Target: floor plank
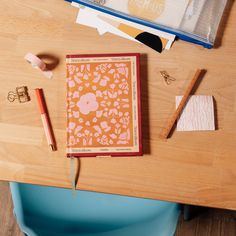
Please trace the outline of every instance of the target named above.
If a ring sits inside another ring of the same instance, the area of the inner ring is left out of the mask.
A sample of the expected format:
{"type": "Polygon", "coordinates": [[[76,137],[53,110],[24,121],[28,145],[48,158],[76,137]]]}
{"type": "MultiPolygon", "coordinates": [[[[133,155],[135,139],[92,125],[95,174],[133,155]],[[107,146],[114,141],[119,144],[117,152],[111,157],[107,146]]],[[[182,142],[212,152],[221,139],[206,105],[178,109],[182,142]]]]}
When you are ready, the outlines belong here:
{"type": "Polygon", "coordinates": [[[0,236],[23,236],[17,224],[13,214],[13,210],[11,198],[9,188],[9,184],[6,182],[0,182],[0,236]]]}
{"type": "Polygon", "coordinates": [[[195,212],[195,217],[188,221],[184,221],[182,215],[181,218],[180,218],[176,233],[176,236],[232,236],[236,236],[236,212],[234,211],[206,208],[198,208],[198,212],[195,212]]]}

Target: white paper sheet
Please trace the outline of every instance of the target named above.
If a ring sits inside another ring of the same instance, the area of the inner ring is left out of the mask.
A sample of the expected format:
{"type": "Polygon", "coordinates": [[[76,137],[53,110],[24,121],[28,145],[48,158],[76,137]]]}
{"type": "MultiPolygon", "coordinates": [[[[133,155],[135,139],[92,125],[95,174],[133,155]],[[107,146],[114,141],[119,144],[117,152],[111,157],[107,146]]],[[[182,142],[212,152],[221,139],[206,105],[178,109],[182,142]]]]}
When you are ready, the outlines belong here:
{"type": "Polygon", "coordinates": [[[85,8],[86,9],[80,9],[76,20],[76,23],[88,26],[94,28],[96,28],[100,35],[105,34],[103,33],[109,32],[118,36],[126,38],[130,40],[136,41],[136,40],[122,32],[115,28],[110,26],[111,25],[107,23],[97,17],[97,14],[93,14],[89,9],[85,8]]]}
{"type": "Polygon", "coordinates": [[[165,38],[169,40],[168,44],[167,44],[165,49],[169,50],[175,38],[175,35],[158,30],[148,27],[135,23],[116,17],[110,15],[105,13],[101,12],[85,7],[81,8],[79,4],[72,2],[72,5],[80,8],[80,10],[77,17],[76,23],[92,27],[97,29],[100,35],[101,35],[107,32],[126,38],[133,41],[138,42],[138,41],[114,27],[112,26],[108,23],[103,21],[102,19],[98,18],[98,15],[104,16],[111,19],[124,23],[142,30],[165,38]]]}

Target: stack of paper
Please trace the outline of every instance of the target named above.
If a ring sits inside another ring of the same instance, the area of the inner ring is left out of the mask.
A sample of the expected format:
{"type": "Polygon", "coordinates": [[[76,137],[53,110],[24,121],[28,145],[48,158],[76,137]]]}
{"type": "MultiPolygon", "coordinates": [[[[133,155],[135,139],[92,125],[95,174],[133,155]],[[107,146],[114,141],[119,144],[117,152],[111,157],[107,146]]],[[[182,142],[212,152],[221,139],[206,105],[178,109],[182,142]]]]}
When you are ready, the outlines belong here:
{"type": "Polygon", "coordinates": [[[96,28],[99,34],[102,35],[108,32],[130,40],[145,44],[146,45],[159,52],[161,52],[166,49],[169,50],[175,39],[175,35],[168,33],[149,27],[136,23],[99,11],[81,5],[75,2],[72,2],[72,6],[79,8],[78,17],[77,15],[76,23],[87,26],[91,27],[96,28]]]}
{"type": "Polygon", "coordinates": [[[114,10],[128,15],[135,16],[139,19],[142,19],[148,21],[174,29],[181,29],[187,32],[193,32],[195,28],[206,1],[206,0],[153,0],[123,0],[121,5],[120,1],[114,0],[104,0],[102,5],[108,9],[114,9],[114,10]]]}
{"type": "Polygon", "coordinates": [[[141,43],[159,52],[170,49],[175,37],[179,39],[209,48],[213,47],[220,21],[222,17],[224,9],[228,0],[215,1],[199,0],[124,0],[120,1],[116,0],[64,0],[71,3],[75,6],[81,9],[78,14],[77,23],[96,28],[101,35],[107,32],[141,43]]]}

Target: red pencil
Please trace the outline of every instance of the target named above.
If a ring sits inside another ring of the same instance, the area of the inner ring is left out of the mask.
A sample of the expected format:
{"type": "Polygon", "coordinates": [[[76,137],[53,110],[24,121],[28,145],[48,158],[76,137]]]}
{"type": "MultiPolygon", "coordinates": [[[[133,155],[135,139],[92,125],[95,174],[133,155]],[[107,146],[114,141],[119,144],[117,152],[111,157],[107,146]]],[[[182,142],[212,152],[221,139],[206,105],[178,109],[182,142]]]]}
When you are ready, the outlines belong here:
{"type": "Polygon", "coordinates": [[[50,147],[52,151],[56,151],[56,147],[55,140],[52,128],[49,117],[45,100],[43,92],[44,91],[40,88],[36,88],[35,91],[38,102],[41,115],[41,119],[42,119],[43,126],[47,140],[48,144],[50,147]]]}

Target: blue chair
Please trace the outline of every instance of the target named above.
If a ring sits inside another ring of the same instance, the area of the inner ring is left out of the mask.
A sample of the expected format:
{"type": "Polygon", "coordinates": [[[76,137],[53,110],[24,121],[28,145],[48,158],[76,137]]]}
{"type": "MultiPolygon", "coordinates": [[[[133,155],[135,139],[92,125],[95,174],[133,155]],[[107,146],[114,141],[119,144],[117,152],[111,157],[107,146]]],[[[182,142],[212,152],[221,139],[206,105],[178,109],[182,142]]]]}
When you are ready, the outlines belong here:
{"type": "Polygon", "coordinates": [[[179,204],[158,201],[117,195],[98,193],[86,191],[76,191],[76,195],[71,192],[73,190],[16,183],[10,183],[10,187],[14,206],[14,213],[20,228],[26,235],[31,236],[124,236],[172,236],[174,235],[180,212],[180,208],[179,204]]]}

